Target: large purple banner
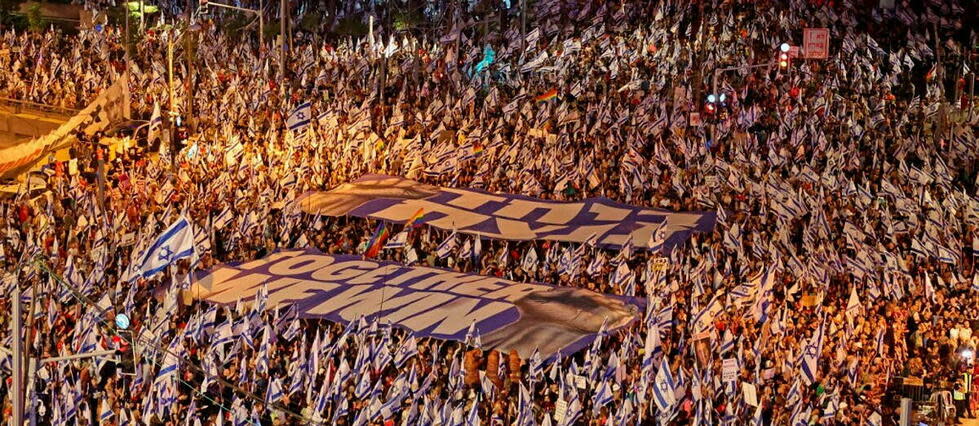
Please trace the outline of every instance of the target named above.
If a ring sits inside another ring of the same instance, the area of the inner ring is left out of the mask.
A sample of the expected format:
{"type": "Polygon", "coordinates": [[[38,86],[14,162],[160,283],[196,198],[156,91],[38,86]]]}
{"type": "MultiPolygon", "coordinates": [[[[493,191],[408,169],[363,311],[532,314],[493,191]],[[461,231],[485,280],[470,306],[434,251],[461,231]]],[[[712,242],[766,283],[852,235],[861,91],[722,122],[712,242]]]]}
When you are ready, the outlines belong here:
{"type": "Polygon", "coordinates": [[[484,347],[504,351],[515,350],[526,359],[538,348],[542,357],[576,352],[592,342],[604,323],[610,331],[628,324],[638,318],[645,305],[645,299],[605,295],[582,289],[531,283],[520,283],[493,277],[460,273],[436,268],[402,266],[398,263],[364,260],[361,256],[324,254],[315,249],[296,249],[276,252],[262,259],[246,263],[219,265],[201,276],[194,285],[192,294],[209,302],[225,305],[252,301],[263,285],[268,287],[267,307],[295,306],[300,317],[319,318],[344,323],[363,317],[374,318],[410,330],[417,335],[463,341],[471,324],[475,324],[484,347]]]}
{"type": "Polygon", "coordinates": [[[334,216],[348,215],[404,223],[421,209],[424,213],[424,223],[438,228],[497,239],[514,240],[547,240],[582,243],[591,239],[599,247],[619,249],[629,241],[635,247],[667,252],[687,239],[692,232],[711,232],[716,222],[716,212],[676,212],[621,204],[606,198],[591,198],[573,202],[552,201],[518,195],[491,193],[470,189],[445,188],[428,185],[404,178],[368,174],[354,182],[342,185],[332,190],[307,192],[297,199],[294,206],[307,213],[334,216]]]}

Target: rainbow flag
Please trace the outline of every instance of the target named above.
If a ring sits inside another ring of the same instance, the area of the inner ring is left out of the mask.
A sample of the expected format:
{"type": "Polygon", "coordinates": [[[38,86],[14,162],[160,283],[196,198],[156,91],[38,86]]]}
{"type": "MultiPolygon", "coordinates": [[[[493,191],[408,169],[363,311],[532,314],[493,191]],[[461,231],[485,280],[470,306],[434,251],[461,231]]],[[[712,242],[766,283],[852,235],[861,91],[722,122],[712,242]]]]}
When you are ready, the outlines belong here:
{"type": "Polygon", "coordinates": [[[389,231],[382,221],[378,226],[368,245],[368,247],[364,255],[365,257],[370,258],[376,257],[389,236],[389,231]]]}
{"type": "Polygon", "coordinates": [[[544,102],[553,99],[557,98],[558,92],[557,88],[553,88],[548,91],[542,94],[535,97],[535,101],[540,102],[544,102]]]}
{"type": "Polygon", "coordinates": [[[480,143],[474,143],[472,147],[473,156],[474,155],[480,155],[484,150],[484,146],[480,143]]]}
{"type": "Polygon", "coordinates": [[[935,79],[937,72],[937,64],[936,64],[926,73],[925,78],[928,82],[932,81],[935,79]]]}
{"type": "Polygon", "coordinates": [[[424,208],[419,208],[416,212],[405,224],[405,228],[407,229],[421,225],[421,220],[424,215],[424,208]]]}

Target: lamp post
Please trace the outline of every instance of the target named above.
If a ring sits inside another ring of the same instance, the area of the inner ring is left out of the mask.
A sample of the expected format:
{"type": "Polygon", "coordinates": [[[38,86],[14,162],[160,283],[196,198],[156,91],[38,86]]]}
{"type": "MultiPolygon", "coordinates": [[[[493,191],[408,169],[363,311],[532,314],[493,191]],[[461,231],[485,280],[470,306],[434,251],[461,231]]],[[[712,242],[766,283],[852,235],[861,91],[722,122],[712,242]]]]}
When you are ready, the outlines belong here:
{"type": "MultiPolygon", "coordinates": [[[[13,407],[11,419],[13,425],[24,425],[25,382],[23,341],[24,337],[22,320],[21,291],[20,286],[15,285],[10,300],[11,304],[12,316],[11,326],[12,342],[11,348],[0,347],[0,353],[12,357],[12,377],[11,398],[13,407]]],[[[45,358],[37,360],[28,357],[30,366],[27,372],[33,376],[33,371],[37,364],[81,359],[95,357],[103,357],[117,354],[116,350],[102,350],[96,351],[45,358]]]]}
{"type": "Polygon", "coordinates": [[[214,6],[254,14],[259,18],[259,47],[263,46],[264,30],[264,0],[261,0],[259,9],[252,9],[221,3],[210,1],[205,1],[201,3],[201,7],[214,6]]]}
{"type": "MultiPolygon", "coordinates": [[[[712,78],[712,91],[711,95],[716,96],[718,92],[718,82],[719,76],[727,72],[739,70],[743,70],[745,71],[763,67],[770,67],[774,64],[770,62],[768,63],[757,64],[742,66],[738,66],[715,69],[712,78]]],[[[711,119],[709,139],[713,140],[716,127],[715,121],[711,119]]]]}

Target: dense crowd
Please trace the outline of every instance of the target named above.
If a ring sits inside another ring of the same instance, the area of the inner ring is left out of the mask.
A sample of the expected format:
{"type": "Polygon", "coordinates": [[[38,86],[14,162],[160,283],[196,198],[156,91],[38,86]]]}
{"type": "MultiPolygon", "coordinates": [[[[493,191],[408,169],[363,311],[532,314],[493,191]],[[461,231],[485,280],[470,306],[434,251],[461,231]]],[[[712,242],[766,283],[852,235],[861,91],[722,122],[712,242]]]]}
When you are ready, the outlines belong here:
{"type": "MultiPolygon", "coordinates": [[[[285,80],[276,75],[276,57],[251,42],[231,40],[205,21],[194,35],[193,83],[174,86],[175,104],[183,113],[192,88],[187,140],[178,153],[165,143],[138,143],[115,156],[106,151],[103,134],[81,135],[73,150],[78,171],[64,163],[49,163],[47,191],[2,201],[0,253],[4,263],[2,323],[9,324],[11,286],[37,291],[26,296],[28,343],[39,358],[100,348],[123,348],[135,363],[99,359],[40,365],[30,385],[38,401],[29,408],[41,424],[221,423],[446,424],[692,424],[894,424],[899,415],[895,395],[901,377],[920,377],[929,391],[952,390],[967,367],[961,354],[979,344],[979,233],[977,114],[961,109],[956,94],[976,28],[957,1],[903,2],[894,12],[837,2],[674,2],[631,3],[553,0],[536,2],[537,16],[526,37],[514,26],[483,36],[478,26],[416,36],[392,35],[377,27],[372,39],[325,40],[317,34],[297,33],[285,80]],[[411,232],[406,248],[380,252],[383,259],[648,298],[648,308],[637,322],[606,334],[591,347],[544,365],[457,342],[420,338],[365,318],[347,325],[295,318],[293,312],[246,304],[219,308],[184,296],[189,274],[223,262],[259,259],[278,248],[312,246],[329,253],[362,254],[377,225],[365,219],[316,217],[284,208],[304,191],[329,189],[368,173],[404,176],[427,183],[566,200],[595,196],[677,211],[718,211],[718,227],[669,252],[666,272],[654,267],[659,254],[638,250],[613,251],[575,244],[484,240],[479,258],[468,255],[469,235],[452,256],[438,256],[437,248],[451,233],[424,226],[411,232]],[[197,255],[147,280],[124,282],[132,257],[182,213],[202,229],[197,255]],[[773,64],[781,42],[799,45],[805,27],[830,28],[830,59],[773,64]],[[715,68],[773,63],[720,76],[724,99],[712,115],[700,110],[715,68]],[[664,410],[653,398],[654,377],[666,367],[676,379],[675,399],[664,410]],[[300,132],[286,131],[286,116],[307,101],[317,119],[300,132]],[[132,316],[132,334],[117,335],[110,318],[118,311],[132,316]],[[721,381],[724,359],[737,360],[736,386],[721,381]],[[106,189],[100,202],[97,158],[105,159],[106,189]],[[561,259],[573,251],[582,261],[570,270],[561,259]],[[710,319],[699,314],[717,303],[724,307],[710,319]],[[755,386],[758,401],[746,399],[743,384],[755,386]],[[758,300],[770,302],[760,318],[758,300]]],[[[80,108],[128,69],[135,114],[150,119],[156,106],[170,107],[166,47],[177,28],[150,29],[125,64],[118,30],[101,34],[5,33],[2,48],[17,47],[20,53],[0,58],[0,96],[80,108]]],[[[10,416],[10,357],[0,360],[5,417],[10,416]]],[[[189,68],[179,61],[176,80],[183,81],[189,68]]],[[[0,346],[10,347],[12,336],[5,326],[0,346]]]]}

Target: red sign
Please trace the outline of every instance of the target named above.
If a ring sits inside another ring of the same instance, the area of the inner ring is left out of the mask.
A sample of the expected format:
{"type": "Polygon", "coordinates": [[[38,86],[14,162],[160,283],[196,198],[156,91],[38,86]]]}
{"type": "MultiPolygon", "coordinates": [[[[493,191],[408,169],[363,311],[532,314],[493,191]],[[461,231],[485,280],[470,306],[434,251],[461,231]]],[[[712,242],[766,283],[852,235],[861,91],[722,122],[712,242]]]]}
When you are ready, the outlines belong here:
{"type": "Polygon", "coordinates": [[[804,28],[803,47],[803,52],[806,58],[813,59],[824,59],[828,58],[829,48],[829,30],[826,28],[804,28]]]}

